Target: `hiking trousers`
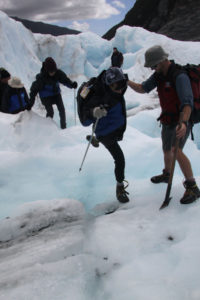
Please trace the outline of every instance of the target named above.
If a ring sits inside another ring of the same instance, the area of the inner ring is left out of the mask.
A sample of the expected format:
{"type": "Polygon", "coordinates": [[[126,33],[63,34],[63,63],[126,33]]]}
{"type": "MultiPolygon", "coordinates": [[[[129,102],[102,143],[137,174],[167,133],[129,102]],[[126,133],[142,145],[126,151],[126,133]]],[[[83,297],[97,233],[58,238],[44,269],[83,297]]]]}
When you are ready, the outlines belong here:
{"type": "Polygon", "coordinates": [[[54,103],[57,107],[59,112],[60,120],[60,126],[62,129],[66,128],[66,118],[65,109],[61,95],[62,94],[59,94],[55,96],[44,100],[43,99],[42,103],[45,107],[47,114],[46,112],[46,117],[49,117],[53,118],[54,114],[53,104],[54,106],[54,103]]]}
{"type": "Polygon", "coordinates": [[[124,173],[125,171],[125,160],[123,152],[121,148],[118,143],[117,139],[115,140],[109,140],[105,138],[99,138],[100,141],[110,153],[112,156],[114,160],[115,165],[115,169],[114,169],[116,181],[120,183],[123,182],[123,181],[125,177],[124,173]]]}

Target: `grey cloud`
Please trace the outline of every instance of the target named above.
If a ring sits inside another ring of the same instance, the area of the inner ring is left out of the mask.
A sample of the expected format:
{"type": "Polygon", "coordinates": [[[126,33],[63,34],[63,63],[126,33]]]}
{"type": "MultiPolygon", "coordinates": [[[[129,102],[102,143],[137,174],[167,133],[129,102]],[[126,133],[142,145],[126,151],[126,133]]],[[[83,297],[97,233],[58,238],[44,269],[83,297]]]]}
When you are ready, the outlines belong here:
{"type": "Polygon", "coordinates": [[[0,9],[10,16],[15,16],[26,19],[37,21],[47,21],[72,20],[76,20],[96,18],[103,19],[115,14],[115,15],[119,13],[117,9],[105,1],[103,0],[78,0],[74,1],[66,0],[36,0],[32,1],[28,0],[7,0],[5,4],[5,0],[0,2],[0,9]]]}

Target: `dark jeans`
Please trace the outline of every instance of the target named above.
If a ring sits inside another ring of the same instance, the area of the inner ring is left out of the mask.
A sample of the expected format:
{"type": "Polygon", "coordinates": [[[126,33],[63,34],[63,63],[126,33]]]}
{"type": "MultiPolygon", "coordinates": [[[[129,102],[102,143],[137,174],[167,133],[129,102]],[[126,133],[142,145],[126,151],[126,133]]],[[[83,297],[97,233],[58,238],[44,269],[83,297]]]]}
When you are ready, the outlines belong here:
{"type": "Polygon", "coordinates": [[[125,177],[124,175],[125,165],[125,160],[124,155],[118,143],[117,139],[115,140],[109,140],[105,138],[99,138],[100,142],[106,147],[112,156],[114,160],[115,166],[115,173],[116,181],[122,183],[125,177]]]}
{"type": "Polygon", "coordinates": [[[42,102],[43,106],[44,105],[47,112],[46,117],[49,117],[53,118],[54,114],[53,105],[55,104],[57,107],[59,112],[60,120],[60,125],[62,129],[66,128],[66,117],[64,105],[62,99],[61,94],[59,94],[55,96],[44,100],[42,102]]]}

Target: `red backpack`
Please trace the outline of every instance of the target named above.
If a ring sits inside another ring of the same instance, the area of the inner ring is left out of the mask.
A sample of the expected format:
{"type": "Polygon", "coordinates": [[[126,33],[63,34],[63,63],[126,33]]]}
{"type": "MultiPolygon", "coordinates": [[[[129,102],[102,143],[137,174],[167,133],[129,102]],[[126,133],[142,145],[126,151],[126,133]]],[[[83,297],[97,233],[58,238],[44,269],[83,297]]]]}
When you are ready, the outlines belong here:
{"type": "Polygon", "coordinates": [[[190,79],[192,89],[193,93],[194,101],[194,107],[191,115],[190,120],[193,124],[199,123],[200,121],[200,65],[196,65],[188,64],[184,66],[181,66],[181,70],[182,69],[186,72],[190,79]]]}

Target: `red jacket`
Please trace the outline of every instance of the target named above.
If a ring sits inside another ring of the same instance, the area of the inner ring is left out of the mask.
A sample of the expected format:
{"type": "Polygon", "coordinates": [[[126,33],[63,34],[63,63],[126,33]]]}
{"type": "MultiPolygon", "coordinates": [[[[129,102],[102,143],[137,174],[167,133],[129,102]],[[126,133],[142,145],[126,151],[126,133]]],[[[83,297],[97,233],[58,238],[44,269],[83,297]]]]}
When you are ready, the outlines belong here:
{"type": "Polygon", "coordinates": [[[176,67],[175,64],[171,64],[166,77],[167,78],[163,78],[158,76],[158,84],[157,89],[160,102],[160,104],[162,111],[160,116],[159,119],[163,124],[177,124],[179,119],[180,107],[181,103],[178,97],[175,86],[175,79],[179,72],[176,67]]]}
{"type": "Polygon", "coordinates": [[[159,119],[160,119],[161,123],[166,124],[170,124],[177,123],[179,118],[180,107],[180,103],[181,104],[175,89],[172,85],[172,83],[168,81],[163,81],[165,82],[159,82],[157,89],[159,97],[161,109],[162,109],[162,112],[159,119]]]}

